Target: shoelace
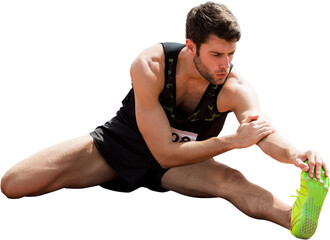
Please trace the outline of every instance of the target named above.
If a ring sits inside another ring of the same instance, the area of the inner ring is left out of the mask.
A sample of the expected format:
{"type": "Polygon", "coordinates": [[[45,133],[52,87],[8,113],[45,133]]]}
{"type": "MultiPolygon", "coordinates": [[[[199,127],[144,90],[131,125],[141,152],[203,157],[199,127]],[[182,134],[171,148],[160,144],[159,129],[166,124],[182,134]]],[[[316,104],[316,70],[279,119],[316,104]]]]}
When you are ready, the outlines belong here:
{"type": "MultiPolygon", "coordinates": [[[[296,189],[296,193],[298,194],[297,196],[293,195],[289,196],[291,197],[295,197],[296,199],[295,204],[297,205],[298,209],[302,209],[302,204],[300,199],[300,195],[301,196],[307,197],[307,195],[303,193],[299,190],[296,189]],[[298,206],[297,201],[298,200],[300,206],[298,206]]],[[[300,189],[302,189],[302,188],[307,190],[307,187],[303,185],[304,179],[301,179],[300,189]]],[[[308,176],[307,181],[309,181],[312,179],[309,177],[308,176]]]]}
{"type": "MultiPolygon", "coordinates": [[[[301,196],[307,197],[306,194],[303,193],[298,190],[296,190],[296,191],[298,195],[299,196],[292,195],[289,197],[295,197],[296,199],[295,204],[297,205],[298,209],[302,209],[302,204],[300,199],[300,195],[301,196]],[[299,204],[298,206],[297,201],[298,199],[299,204]]],[[[302,187],[304,187],[303,185],[302,187]]]]}

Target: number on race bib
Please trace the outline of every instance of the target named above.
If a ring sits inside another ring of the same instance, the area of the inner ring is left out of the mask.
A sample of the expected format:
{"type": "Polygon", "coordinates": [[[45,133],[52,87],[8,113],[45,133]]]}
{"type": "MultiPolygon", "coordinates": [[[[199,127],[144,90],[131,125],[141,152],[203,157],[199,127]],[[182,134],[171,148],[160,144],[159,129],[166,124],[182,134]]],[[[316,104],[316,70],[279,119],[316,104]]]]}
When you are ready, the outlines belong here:
{"type": "Polygon", "coordinates": [[[197,139],[197,135],[196,133],[184,131],[173,128],[172,129],[172,141],[175,142],[184,142],[195,141],[197,139]]]}

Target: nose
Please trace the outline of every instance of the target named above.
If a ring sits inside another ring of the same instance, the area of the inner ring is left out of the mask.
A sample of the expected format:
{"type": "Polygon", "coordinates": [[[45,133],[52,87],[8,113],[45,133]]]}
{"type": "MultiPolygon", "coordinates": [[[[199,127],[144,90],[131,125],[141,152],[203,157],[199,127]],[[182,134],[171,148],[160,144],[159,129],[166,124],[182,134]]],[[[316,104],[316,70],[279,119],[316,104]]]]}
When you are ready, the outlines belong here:
{"type": "Polygon", "coordinates": [[[230,65],[230,60],[229,56],[223,56],[220,61],[219,63],[219,67],[221,70],[225,70],[227,71],[229,69],[230,65]]]}

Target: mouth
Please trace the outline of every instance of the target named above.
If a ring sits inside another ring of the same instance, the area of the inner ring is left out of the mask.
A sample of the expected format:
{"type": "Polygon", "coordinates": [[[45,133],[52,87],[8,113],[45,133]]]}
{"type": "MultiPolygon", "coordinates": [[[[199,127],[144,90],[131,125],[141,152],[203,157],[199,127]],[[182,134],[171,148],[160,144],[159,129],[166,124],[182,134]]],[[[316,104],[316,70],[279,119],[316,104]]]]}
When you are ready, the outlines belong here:
{"type": "Polygon", "coordinates": [[[223,78],[227,77],[228,73],[229,72],[224,72],[226,73],[216,73],[216,76],[219,78],[223,78]]]}

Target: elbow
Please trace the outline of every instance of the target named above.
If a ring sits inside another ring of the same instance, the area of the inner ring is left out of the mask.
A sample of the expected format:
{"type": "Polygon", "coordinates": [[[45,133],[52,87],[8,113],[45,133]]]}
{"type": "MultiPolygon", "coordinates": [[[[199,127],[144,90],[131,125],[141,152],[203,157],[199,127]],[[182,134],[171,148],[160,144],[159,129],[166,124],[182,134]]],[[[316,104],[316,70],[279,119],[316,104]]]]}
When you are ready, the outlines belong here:
{"type": "Polygon", "coordinates": [[[170,163],[169,164],[168,158],[158,157],[156,159],[160,166],[164,169],[169,169],[173,167],[170,163]]]}
{"type": "Polygon", "coordinates": [[[182,144],[177,143],[172,141],[171,137],[173,136],[171,135],[170,135],[165,138],[167,140],[163,141],[158,141],[158,143],[153,145],[151,143],[149,148],[152,154],[155,159],[163,169],[169,169],[174,167],[178,167],[184,165],[186,165],[187,161],[187,159],[186,155],[184,151],[182,151],[182,144]]]}
{"type": "Polygon", "coordinates": [[[171,166],[165,163],[159,163],[162,168],[165,169],[170,169],[171,167],[171,166]]]}
{"type": "Polygon", "coordinates": [[[179,165],[176,165],[168,163],[165,162],[165,163],[160,164],[160,166],[164,169],[170,169],[174,167],[177,167],[179,165]]]}
{"type": "Polygon", "coordinates": [[[174,156],[167,154],[169,153],[164,152],[162,153],[158,153],[155,157],[155,158],[159,164],[163,169],[169,169],[177,166],[174,164],[172,164],[176,162],[172,160],[175,159],[174,156]]]}
{"type": "Polygon", "coordinates": [[[176,153],[175,155],[176,149],[173,148],[173,146],[175,146],[172,141],[168,141],[168,142],[163,143],[153,147],[154,148],[150,148],[151,150],[151,152],[154,158],[163,169],[169,169],[174,167],[176,167],[172,164],[178,161],[174,160],[176,159],[176,153]]]}

